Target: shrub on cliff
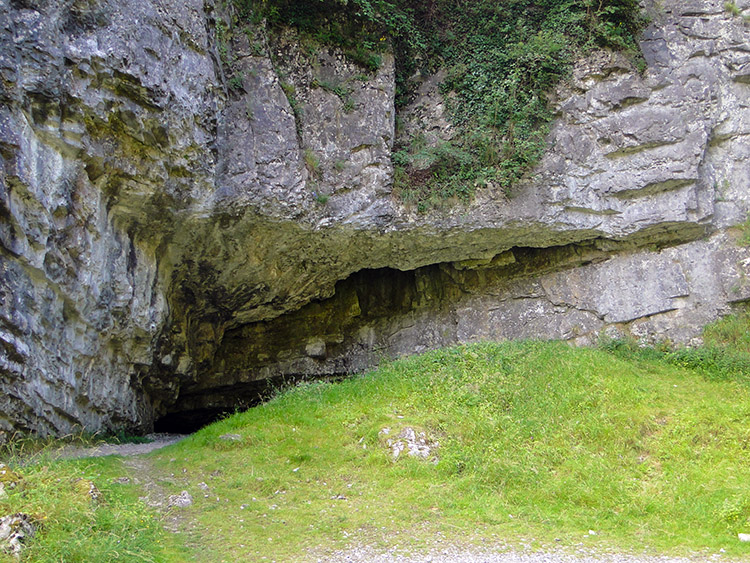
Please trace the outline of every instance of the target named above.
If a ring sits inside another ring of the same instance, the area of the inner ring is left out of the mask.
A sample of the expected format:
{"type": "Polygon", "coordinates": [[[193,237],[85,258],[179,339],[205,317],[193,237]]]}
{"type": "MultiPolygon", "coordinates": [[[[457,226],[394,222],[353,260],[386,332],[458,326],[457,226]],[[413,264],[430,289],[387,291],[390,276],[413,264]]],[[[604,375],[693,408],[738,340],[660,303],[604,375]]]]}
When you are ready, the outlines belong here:
{"type": "Polygon", "coordinates": [[[401,156],[396,176],[396,190],[422,207],[450,197],[468,199],[477,185],[492,185],[508,191],[536,164],[543,153],[548,125],[553,117],[545,95],[565,74],[574,60],[597,46],[625,50],[636,55],[638,48],[636,38],[645,21],[637,0],[507,0],[503,2],[477,0],[456,2],[449,0],[324,0],[301,2],[290,0],[235,0],[238,16],[242,21],[267,22],[271,28],[292,26],[321,45],[336,45],[366,70],[376,71],[383,49],[392,48],[396,56],[397,86],[397,105],[408,104],[414,83],[409,80],[417,71],[434,72],[440,67],[448,71],[443,88],[450,102],[449,112],[458,134],[443,147],[431,147],[427,154],[412,150],[409,141],[396,148],[401,156]],[[428,168],[420,166],[426,155],[432,163],[428,168]],[[452,158],[458,151],[469,158],[452,158]]]}

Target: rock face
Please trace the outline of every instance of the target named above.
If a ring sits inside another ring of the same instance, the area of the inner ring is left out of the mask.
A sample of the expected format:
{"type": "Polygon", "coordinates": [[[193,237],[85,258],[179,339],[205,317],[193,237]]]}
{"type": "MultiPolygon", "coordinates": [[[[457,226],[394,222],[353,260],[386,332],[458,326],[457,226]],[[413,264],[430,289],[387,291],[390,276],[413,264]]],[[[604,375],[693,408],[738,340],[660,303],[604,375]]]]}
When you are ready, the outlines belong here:
{"type": "MultiPolygon", "coordinates": [[[[558,115],[544,160],[511,199],[486,187],[470,205],[420,215],[391,196],[394,130],[394,59],[386,54],[378,71],[366,73],[333,49],[304,47],[292,31],[272,35],[262,26],[228,34],[231,19],[209,0],[75,0],[35,2],[0,0],[0,430],[62,433],[77,428],[146,430],[159,418],[179,427],[193,418],[253,402],[267,381],[315,375],[339,375],[366,368],[384,357],[485,338],[545,337],[591,342],[603,331],[684,342],[699,336],[701,327],[750,297],[747,280],[750,252],[736,242],[750,206],[748,159],[750,151],[750,27],[724,9],[722,0],[663,0],[650,7],[653,22],[641,42],[648,67],[642,75],[617,53],[596,53],[577,66],[571,79],[553,94],[558,115]]],[[[422,120],[429,136],[450,135],[434,77],[427,79],[403,117],[409,131],[422,120]]],[[[747,13],[750,0],[737,3],[747,13]]]]}

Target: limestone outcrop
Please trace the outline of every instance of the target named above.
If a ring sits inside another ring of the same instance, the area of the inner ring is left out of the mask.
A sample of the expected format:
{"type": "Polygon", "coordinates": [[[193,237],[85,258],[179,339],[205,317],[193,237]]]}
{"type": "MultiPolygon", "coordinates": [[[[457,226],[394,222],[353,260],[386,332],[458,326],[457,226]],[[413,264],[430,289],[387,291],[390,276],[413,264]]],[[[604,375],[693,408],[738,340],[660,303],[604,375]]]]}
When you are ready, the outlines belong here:
{"type": "MultiPolygon", "coordinates": [[[[747,157],[750,152],[750,27],[718,0],[664,0],[649,6],[652,20],[641,41],[647,68],[642,74],[618,53],[598,52],[583,60],[551,99],[558,113],[542,163],[510,197],[491,187],[480,188],[472,203],[420,214],[393,196],[391,152],[395,140],[394,60],[386,54],[378,71],[366,73],[333,48],[306,50],[293,31],[271,35],[261,24],[226,38],[227,15],[210,0],[84,0],[48,1],[0,0],[0,430],[63,433],[75,428],[146,430],[161,418],[177,428],[194,418],[254,402],[265,385],[286,378],[344,374],[370,367],[381,358],[485,338],[544,337],[593,343],[602,331],[690,343],[702,326],[749,298],[750,251],[737,242],[750,205],[747,157]]],[[[439,78],[428,78],[403,117],[409,131],[421,122],[430,136],[450,135],[437,86],[439,78]]],[[[750,1],[736,5],[750,14],[750,1]]]]}

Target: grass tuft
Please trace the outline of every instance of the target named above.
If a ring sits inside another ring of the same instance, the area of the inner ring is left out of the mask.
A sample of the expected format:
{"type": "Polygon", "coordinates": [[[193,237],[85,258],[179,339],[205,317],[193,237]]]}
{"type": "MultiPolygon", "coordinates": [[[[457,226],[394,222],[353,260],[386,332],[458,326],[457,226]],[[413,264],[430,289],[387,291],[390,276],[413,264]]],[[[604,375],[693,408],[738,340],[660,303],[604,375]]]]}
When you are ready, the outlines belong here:
{"type": "Polygon", "coordinates": [[[741,16],[741,10],[734,1],[729,1],[724,3],[724,8],[726,12],[733,16],[741,16]]]}

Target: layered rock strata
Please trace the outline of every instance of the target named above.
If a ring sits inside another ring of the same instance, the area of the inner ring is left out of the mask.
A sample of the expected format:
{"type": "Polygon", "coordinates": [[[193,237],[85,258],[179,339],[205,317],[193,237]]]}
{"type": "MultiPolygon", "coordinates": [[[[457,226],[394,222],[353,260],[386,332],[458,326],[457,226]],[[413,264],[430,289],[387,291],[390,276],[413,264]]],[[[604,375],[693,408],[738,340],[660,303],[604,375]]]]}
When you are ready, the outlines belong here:
{"type": "MultiPolygon", "coordinates": [[[[332,48],[308,49],[292,31],[271,34],[262,26],[233,29],[231,17],[208,0],[78,0],[35,2],[0,0],[0,429],[62,434],[73,429],[146,429],[165,414],[178,422],[254,401],[266,380],[352,373],[387,358],[456,342],[523,337],[563,338],[586,343],[607,332],[690,343],[704,325],[750,297],[746,281],[750,252],[737,242],[750,205],[747,157],[750,150],[750,26],[725,10],[721,0],[665,0],[650,7],[652,21],[641,42],[648,68],[641,74],[620,54],[604,52],[587,57],[553,96],[558,115],[542,162],[510,199],[492,186],[480,187],[472,204],[419,214],[391,195],[394,134],[394,62],[388,54],[377,72],[367,73],[332,48]]],[[[435,80],[428,78],[403,116],[407,133],[420,121],[432,136],[451,135],[435,80]]],[[[736,4],[748,14],[750,2],[736,4]]]]}

